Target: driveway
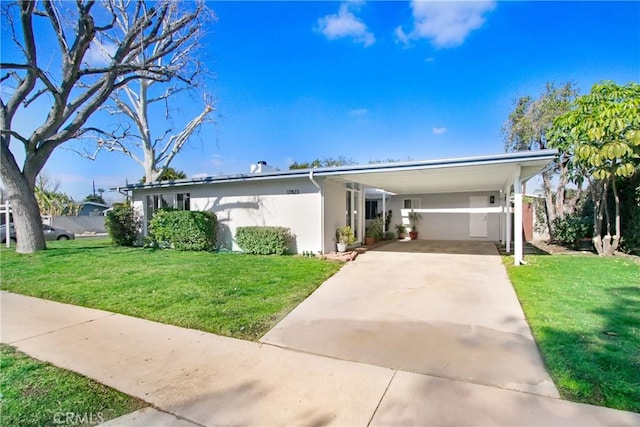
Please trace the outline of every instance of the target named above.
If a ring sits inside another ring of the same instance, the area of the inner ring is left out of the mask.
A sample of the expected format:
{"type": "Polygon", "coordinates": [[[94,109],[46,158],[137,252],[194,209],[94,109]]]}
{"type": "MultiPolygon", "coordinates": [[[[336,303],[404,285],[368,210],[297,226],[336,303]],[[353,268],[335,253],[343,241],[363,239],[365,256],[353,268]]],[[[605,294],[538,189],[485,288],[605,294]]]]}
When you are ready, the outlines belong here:
{"type": "Polygon", "coordinates": [[[559,397],[557,390],[547,373],[518,301],[494,244],[485,242],[418,241],[394,242],[360,256],[327,281],[261,339],[264,343],[321,355],[451,379],[554,397],[559,397]]]}

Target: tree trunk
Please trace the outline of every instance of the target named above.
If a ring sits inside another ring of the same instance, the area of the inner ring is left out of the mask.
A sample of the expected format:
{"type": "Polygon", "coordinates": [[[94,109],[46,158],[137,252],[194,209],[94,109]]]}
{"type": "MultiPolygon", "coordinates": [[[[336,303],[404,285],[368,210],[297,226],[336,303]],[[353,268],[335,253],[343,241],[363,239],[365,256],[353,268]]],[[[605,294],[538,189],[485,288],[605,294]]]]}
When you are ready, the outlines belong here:
{"type": "Polygon", "coordinates": [[[603,203],[602,196],[603,192],[601,187],[601,183],[593,180],[590,184],[590,189],[594,203],[594,225],[592,241],[597,252],[600,256],[604,255],[604,243],[601,236],[603,216],[604,215],[603,208],[603,203]]]}
{"type": "Polygon", "coordinates": [[[16,251],[20,253],[32,253],[36,251],[46,249],[46,247],[39,208],[35,196],[34,191],[35,175],[30,182],[19,169],[13,157],[3,143],[2,148],[1,175],[8,194],[8,198],[13,214],[14,225],[16,230],[17,243],[16,251]]]}
{"type": "Polygon", "coordinates": [[[613,255],[618,248],[621,236],[620,204],[619,197],[616,184],[615,176],[612,180],[612,190],[615,202],[615,224],[614,235],[610,236],[610,242],[608,246],[605,251],[604,255],[607,256],[613,255]]]}
{"type": "Polygon", "coordinates": [[[555,208],[553,200],[553,193],[551,185],[551,173],[548,171],[542,171],[543,185],[545,204],[546,209],[545,210],[547,222],[548,232],[549,230],[550,239],[553,240],[554,238],[553,222],[556,216],[555,208]]]}

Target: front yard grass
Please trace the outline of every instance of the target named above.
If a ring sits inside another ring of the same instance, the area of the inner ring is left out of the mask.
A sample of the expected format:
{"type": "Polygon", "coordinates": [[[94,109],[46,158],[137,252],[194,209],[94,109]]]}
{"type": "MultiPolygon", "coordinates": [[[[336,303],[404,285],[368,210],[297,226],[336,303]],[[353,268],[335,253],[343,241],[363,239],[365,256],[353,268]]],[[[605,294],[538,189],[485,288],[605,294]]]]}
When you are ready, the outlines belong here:
{"type": "Polygon", "coordinates": [[[617,257],[602,257],[583,255],[527,256],[528,265],[513,267],[511,257],[505,257],[505,265],[549,371],[563,398],[570,400],[631,411],[640,412],[640,265],[635,260],[617,257]]]}
{"type": "Polygon", "coordinates": [[[256,340],[340,268],[340,263],[307,258],[288,256],[256,256],[231,253],[183,252],[167,250],[115,247],[107,239],[48,242],[49,250],[27,255],[16,254],[12,249],[1,249],[1,289],[21,294],[104,310],[238,338],[256,340]]]}
{"type": "Polygon", "coordinates": [[[41,426],[64,425],[95,425],[134,411],[149,405],[144,402],[114,390],[82,376],[34,359],[7,345],[0,345],[0,402],[1,424],[5,426],[41,426]]]}

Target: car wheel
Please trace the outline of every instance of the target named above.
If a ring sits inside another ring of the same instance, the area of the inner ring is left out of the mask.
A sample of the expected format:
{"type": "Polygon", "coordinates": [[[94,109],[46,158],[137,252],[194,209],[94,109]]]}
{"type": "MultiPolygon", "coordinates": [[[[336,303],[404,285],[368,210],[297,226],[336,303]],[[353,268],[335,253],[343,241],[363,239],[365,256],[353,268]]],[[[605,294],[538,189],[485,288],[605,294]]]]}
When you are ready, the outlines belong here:
{"type": "Polygon", "coordinates": [[[58,237],[57,240],[69,240],[69,237],[65,235],[62,235],[58,237]]]}

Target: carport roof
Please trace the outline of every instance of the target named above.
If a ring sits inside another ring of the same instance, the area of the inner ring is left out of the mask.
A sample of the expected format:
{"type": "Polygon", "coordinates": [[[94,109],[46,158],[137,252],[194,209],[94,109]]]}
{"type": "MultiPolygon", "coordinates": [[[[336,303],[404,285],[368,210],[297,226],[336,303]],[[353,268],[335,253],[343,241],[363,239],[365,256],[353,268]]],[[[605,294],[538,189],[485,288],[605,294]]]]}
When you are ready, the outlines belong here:
{"type": "Polygon", "coordinates": [[[432,160],[346,166],[280,171],[255,174],[244,174],[208,177],[127,185],[116,190],[129,190],[216,183],[299,178],[303,176],[322,177],[338,182],[353,182],[399,194],[433,193],[500,190],[511,186],[519,165],[521,181],[525,181],[541,172],[556,156],[557,150],[542,150],[531,152],[521,152],[492,155],[432,160]]]}

